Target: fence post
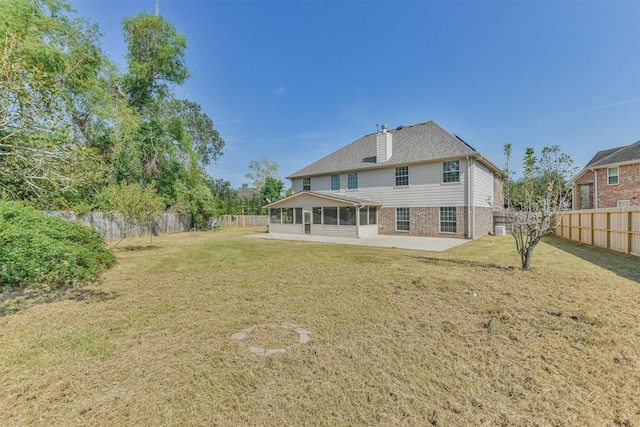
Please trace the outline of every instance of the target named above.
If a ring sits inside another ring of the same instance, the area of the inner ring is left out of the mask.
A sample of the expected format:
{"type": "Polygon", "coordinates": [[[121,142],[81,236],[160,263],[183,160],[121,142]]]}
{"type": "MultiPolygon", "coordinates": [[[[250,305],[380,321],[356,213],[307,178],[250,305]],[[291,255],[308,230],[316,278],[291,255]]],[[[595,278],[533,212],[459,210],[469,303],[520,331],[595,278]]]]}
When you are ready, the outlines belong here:
{"type": "Polygon", "coordinates": [[[627,254],[631,254],[632,244],[633,240],[632,237],[632,233],[633,229],[632,226],[632,222],[633,218],[632,211],[627,212],[627,222],[628,220],[627,229],[627,254]]]}

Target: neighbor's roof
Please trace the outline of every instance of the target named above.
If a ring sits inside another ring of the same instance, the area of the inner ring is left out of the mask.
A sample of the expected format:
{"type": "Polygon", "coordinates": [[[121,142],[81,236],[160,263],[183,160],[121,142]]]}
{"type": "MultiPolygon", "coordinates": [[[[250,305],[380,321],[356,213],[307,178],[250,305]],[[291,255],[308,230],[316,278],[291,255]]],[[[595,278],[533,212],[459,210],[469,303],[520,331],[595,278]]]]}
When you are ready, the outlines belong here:
{"type": "Polygon", "coordinates": [[[592,158],[585,168],[603,167],[604,166],[622,163],[627,163],[636,161],[640,161],[640,141],[626,146],[600,151],[592,158]]]}
{"type": "Polygon", "coordinates": [[[462,157],[471,156],[481,159],[493,172],[503,174],[500,169],[461,139],[445,130],[433,121],[407,126],[403,126],[389,130],[392,136],[392,157],[386,162],[376,164],[376,133],[369,134],[351,143],[287,177],[288,179],[333,173],[392,166],[395,165],[462,157]]]}

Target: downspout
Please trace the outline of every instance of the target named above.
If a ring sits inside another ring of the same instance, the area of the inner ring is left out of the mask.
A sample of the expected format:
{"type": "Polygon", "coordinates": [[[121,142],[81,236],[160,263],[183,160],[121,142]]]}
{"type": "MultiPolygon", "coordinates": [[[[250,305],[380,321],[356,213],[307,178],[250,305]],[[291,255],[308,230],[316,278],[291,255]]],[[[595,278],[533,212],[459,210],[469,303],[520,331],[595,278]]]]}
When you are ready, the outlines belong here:
{"type": "Polygon", "coordinates": [[[594,172],[594,209],[598,209],[598,182],[597,171],[594,169],[591,170],[594,172]]]}
{"type": "Polygon", "coordinates": [[[467,163],[467,229],[467,238],[473,239],[473,233],[471,205],[471,198],[472,194],[471,185],[471,160],[469,156],[466,157],[467,163]]]}

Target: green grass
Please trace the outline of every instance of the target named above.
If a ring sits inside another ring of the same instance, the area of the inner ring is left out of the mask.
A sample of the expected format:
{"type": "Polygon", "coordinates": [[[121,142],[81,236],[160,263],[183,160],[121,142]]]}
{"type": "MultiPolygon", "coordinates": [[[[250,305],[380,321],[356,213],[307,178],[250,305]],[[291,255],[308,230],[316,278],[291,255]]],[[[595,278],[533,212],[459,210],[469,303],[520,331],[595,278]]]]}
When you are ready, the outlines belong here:
{"type": "Polygon", "coordinates": [[[5,299],[0,310],[0,425],[399,425],[640,425],[640,273],[637,258],[577,245],[557,239],[547,239],[536,250],[532,272],[515,269],[519,261],[511,237],[486,237],[442,253],[253,239],[244,236],[248,231],[226,230],[214,233],[188,233],[124,242],[118,253],[119,263],[106,274],[104,283],[45,297],[5,299]],[[299,334],[279,326],[284,322],[309,330],[310,342],[298,344],[299,334]],[[250,351],[250,347],[288,348],[286,352],[267,356],[250,351]],[[259,325],[242,340],[231,339],[234,333],[259,325]]]}

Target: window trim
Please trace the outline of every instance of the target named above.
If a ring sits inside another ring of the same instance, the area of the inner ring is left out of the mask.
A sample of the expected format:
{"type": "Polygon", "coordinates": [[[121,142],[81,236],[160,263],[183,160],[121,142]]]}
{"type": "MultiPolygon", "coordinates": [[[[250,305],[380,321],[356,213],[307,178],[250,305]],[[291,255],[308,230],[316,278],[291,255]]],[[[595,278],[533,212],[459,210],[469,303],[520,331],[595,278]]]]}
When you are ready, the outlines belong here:
{"type": "Polygon", "coordinates": [[[354,173],[348,173],[347,176],[347,190],[357,190],[358,188],[358,173],[356,172],[354,173]],[[355,187],[352,187],[351,177],[355,177],[355,187]]]}
{"type": "Polygon", "coordinates": [[[330,190],[333,191],[340,191],[341,182],[339,174],[335,174],[330,176],[330,190]],[[334,188],[334,178],[337,178],[337,188],[334,188]]]}
{"type": "Polygon", "coordinates": [[[409,233],[410,231],[411,219],[411,212],[410,208],[406,207],[400,207],[395,209],[395,231],[398,232],[409,233]],[[400,211],[401,210],[407,214],[407,218],[405,219],[400,220],[398,215],[400,211]],[[398,225],[400,222],[408,224],[407,225],[407,229],[399,229],[398,225]]]}
{"type": "Polygon", "coordinates": [[[460,160],[449,160],[451,161],[446,161],[442,162],[442,169],[441,182],[444,184],[452,184],[459,183],[461,182],[460,177],[460,160]],[[449,181],[445,180],[445,174],[454,174],[452,173],[457,173],[457,180],[453,181],[449,181]],[[445,165],[447,164],[451,164],[453,163],[457,163],[457,171],[445,170],[445,165]]]}
{"type": "Polygon", "coordinates": [[[443,234],[457,234],[457,208],[455,207],[450,206],[446,206],[444,207],[440,207],[439,210],[439,232],[443,234]],[[455,221],[450,220],[448,217],[446,221],[443,220],[443,209],[451,209],[455,216],[455,221]],[[454,227],[455,227],[455,231],[443,231],[443,222],[449,223],[453,223],[454,227]]]}
{"type": "Polygon", "coordinates": [[[399,166],[395,168],[395,176],[394,187],[409,187],[410,183],[409,178],[409,166],[407,165],[405,166],[399,166]],[[406,174],[400,175],[399,174],[399,170],[400,170],[402,169],[406,170],[406,174]],[[399,179],[404,180],[406,177],[406,183],[404,184],[400,184],[398,183],[399,179]]]}
{"type": "Polygon", "coordinates": [[[615,167],[608,167],[607,170],[607,185],[619,185],[620,181],[619,177],[620,171],[618,166],[613,166],[615,167]],[[609,172],[612,170],[615,169],[617,174],[613,175],[609,172]],[[611,182],[611,178],[612,178],[615,177],[616,182],[614,183],[611,182]]]}

